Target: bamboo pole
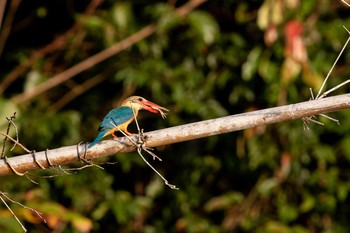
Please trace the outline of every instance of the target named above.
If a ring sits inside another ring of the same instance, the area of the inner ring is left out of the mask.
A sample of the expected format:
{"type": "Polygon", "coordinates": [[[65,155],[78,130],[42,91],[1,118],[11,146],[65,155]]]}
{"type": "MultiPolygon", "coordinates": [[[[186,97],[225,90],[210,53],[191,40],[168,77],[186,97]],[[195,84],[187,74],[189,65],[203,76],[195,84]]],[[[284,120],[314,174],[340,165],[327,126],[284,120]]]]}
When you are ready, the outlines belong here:
{"type": "MultiPolygon", "coordinates": [[[[146,146],[150,147],[154,147],[172,144],[215,135],[232,132],[253,127],[281,122],[345,109],[350,107],[350,94],[346,94],[314,100],[283,106],[222,117],[168,128],[145,133],[147,139],[146,146]]],[[[115,140],[105,140],[85,152],[87,144],[74,145],[35,153],[36,163],[33,154],[27,154],[9,158],[8,161],[15,170],[22,173],[40,168],[39,164],[43,167],[47,168],[51,165],[62,165],[74,162],[79,161],[79,154],[87,159],[94,159],[132,151],[136,149],[134,145],[126,137],[122,137],[115,140]]],[[[0,160],[0,175],[6,175],[13,174],[13,172],[5,160],[0,160]]],[[[135,141],[138,136],[134,136],[135,141]]]]}

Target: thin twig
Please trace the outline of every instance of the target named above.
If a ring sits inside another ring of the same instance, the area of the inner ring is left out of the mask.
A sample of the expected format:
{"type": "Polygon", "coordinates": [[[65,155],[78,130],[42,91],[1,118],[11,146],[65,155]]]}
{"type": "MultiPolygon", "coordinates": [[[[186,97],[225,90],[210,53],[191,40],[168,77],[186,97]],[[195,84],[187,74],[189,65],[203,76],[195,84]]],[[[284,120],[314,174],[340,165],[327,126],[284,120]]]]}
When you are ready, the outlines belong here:
{"type": "Polygon", "coordinates": [[[7,157],[5,155],[4,159],[5,163],[10,169],[13,173],[19,176],[23,176],[27,173],[22,173],[17,171],[11,164],[7,157]]]}
{"type": "MultiPolygon", "coordinates": [[[[343,28],[347,31],[349,35],[347,40],[343,46],[337,57],[334,62],[321,86],[320,91],[319,89],[318,93],[314,99],[314,97],[313,93],[311,88],[310,87],[311,99],[309,100],[314,100],[321,99],[325,97],[330,93],[349,83],[350,79],[347,80],[341,83],[327,91],[322,94],[321,94],[333,70],[338,62],[338,61],[345,50],[347,46],[350,41],[350,32],[344,25],[343,28]]],[[[316,120],[315,121],[315,116],[309,116],[301,118],[303,122],[304,128],[305,129],[309,130],[309,127],[306,125],[310,122],[313,122],[322,125],[324,124],[320,122],[316,120]]],[[[335,122],[339,125],[341,125],[340,124],[339,120],[331,117],[324,114],[318,114],[335,122]]]]}
{"type": "Polygon", "coordinates": [[[141,146],[137,148],[138,153],[140,156],[149,167],[162,179],[163,179],[164,183],[172,189],[180,190],[178,189],[180,188],[178,188],[174,185],[170,184],[158,171],[145,159],[142,154],[142,148],[143,150],[142,146],[141,146]]]}
{"type": "Polygon", "coordinates": [[[28,180],[36,185],[39,185],[39,183],[35,181],[31,178],[30,179],[29,174],[25,174],[25,175],[28,180]]]}
{"type": "Polygon", "coordinates": [[[33,154],[33,159],[36,164],[42,169],[45,170],[46,168],[37,160],[36,155],[36,151],[34,150],[32,151],[31,152],[32,156],[33,154]]]}
{"type": "MultiPolygon", "coordinates": [[[[143,129],[140,129],[136,115],[135,110],[132,108],[133,113],[134,117],[138,132],[138,142],[137,146],[141,145],[144,150],[150,154],[153,158],[153,160],[158,159],[160,161],[162,161],[162,159],[158,157],[155,153],[151,152],[150,150],[154,149],[146,147],[144,143],[146,142],[145,137],[143,133],[143,129]]],[[[162,110],[157,108],[156,110],[160,112],[163,119],[166,117],[166,113],[163,113],[162,110]]],[[[130,104],[132,107],[132,103],[130,100],[130,104]]],[[[166,109],[168,112],[169,110],[166,109]]],[[[162,108],[164,109],[166,108],[162,108]]]]}
{"type": "MultiPolygon", "coordinates": [[[[13,126],[15,130],[16,140],[16,141],[13,146],[10,150],[11,151],[13,151],[14,147],[15,148],[19,141],[19,138],[18,129],[16,125],[13,121],[14,118],[12,120],[12,116],[9,120],[7,117],[7,119],[13,126]]],[[[16,111],[14,114],[14,116],[15,118],[16,111]]]]}
{"type": "Polygon", "coordinates": [[[0,2],[0,32],[2,29],[2,23],[4,18],[4,14],[7,1],[8,0],[3,0],[1,1],[0,2]]]}
{"type": "MultiPolygon", "coordinates": [[[[168,180],[163,177],[150,163],[146,160],[142,154],[142,150],[144,150],[154,157],[153,158],[153,159],[157,158],[158,159],[161,161],[161,159],[153,153],[143,147],[144,143],[143,141],[141,144],[136,143],[131,137],[130,137],[118,127],[111,121],[111,124],[115,127],[125,136],[137,147],[137,151],[139,155],[150,168],[164,181],[164,184],[168,186],[172,189],[180,190],[176,186],[169,183],[168,180]]],[[[139,136],[140,138],[142,137],[140,136],[139,136]]],[[[136,122],[136,117],[135,120],[136,122]]]]}
{"type": "MultiPolygon", "coordinates": [[[[16,125],[13,123],[13,119],[14,120],[16,116],[16,112],[14,112],[13,116],[9,117],[11,118],[6,117],[6,118],[8,121],[8,125],[6,133],[8,135],[10,131],[11,125],[13,125],[15,127],[16,131],[16,135],[17,139],[15,143],[13,148],[10,150],[14,150],[12,149],[14,148],[18,141],[18,133],[16,125]]],[[[3,146],[1,156],[1,158],[5,158],[4,157],[6,146],[6,142],[8,137],[5,136],[3,142],[3,146]]]]}
{"type": "Polygon", "coordinates": [[[104,168],[96,164],[90,163],[86,164],[82,166],[73,168],[61,168],[61,170],[66,171],[79,171],[89,167],[97,167],[103,170],[104,170],[104,168]]]}
{"type": "Polygon", "coordinates": [[[32,152],[16,140],[12,138],[12,137],[7,134],[0,132],[0,135],[2,135],[8,138],[12,141],[18,145],[24,150],[28,153],[30,153],[32,152]]]}
{"type": "Polygon", "coordinates": [[[103,82],[108,77],[100,75],[93,76],[95,77],[90,78],[83,83],[75,87],[66,94],[61,97],[58,101],[51,106],[50,107],[51,110],[58,111],[62,108],[68,103],[78,96],[82,94],[88,90],[95,86],[101,82],[103,82]]]}
{"type": "Polygon", "coordinates": [[[51,161],[49,158],[48,153],[49,153],[49,149],[46,149],[45,152],[45,157],[47,162],[49,166],[50,167],[55,166],[51,161]]]}
{"type": "Polygon", "coordinates": [[[330,75],[332,72],[337,63],[344,51],[347,46],[347,45],[350,41],[350,33],[348,29],[344,26],[343,26],[346,31],[348,32],[349,36],[347,40],[342,48],[333,64],[328,73],[323,83],[322,84],[320,89],[315,99],[323,98],[321,96],[321,94],[322,92],[324,87],[330,76],[330,75]]]}
{"type": "Polygon", "coordinates": [[[36,210],[35,209],[22,204],[21,203],[10,198],[3,192],[0,191],[0,197],[2,196],[4,197],[12,203],[16,204],[23,208],[27,209],[33,212],[42,220],[43,220],[44,223],[46,223],[46,221],[44,217],[41,215],[44,215],[40,212],[36,210]]]}
{"type": "Polygon", "coordinates": [[[340,121],[338,119],[334,118],[331,117],[325,114],[319,114],[319,115],[329,119],[329,120],[333,121],[339,125],[340,125],[340,121]]]}
{"type": "Polygon", "coordinates": [[[341,0],[343,3],[350,7],[350,4],[345,1],[346,0],[341,0]]]}
{"type": "Polygon", "coordinates": [[[323,98],[325,97],[330,93],[341,87],[350,82],[350,78],[349,80],[347,80],[341,83],[329,90],[323,93],[319,98],[323,98]]]}
{"type": "Polygon", "coordinates": [[[13,21],[14,21],[17,10],[20,4],[21,0],[11,0],[7,16],[4,22],[4,24],[2,29],[0,32],[0,58],[1,56],[3,51],[7,40],[10,34],[13,21]]]}
{"type": "Polygon", "coordinates": [[[80,167],[70,168],[62,168],[60,165],[59,169],[66,172],[69,171],[79,171],[89,167],[96,167],[102,170],[104,170],[104,168],[96,164],[91,161],[90,161],[85,158],[86,156],[87,148],[86,150],[86,145],[85,143],[84,157],[80,156],[79,146],[83,143],[81,142],[79,142],[77,146],[77,152],[79,160],[87,164],[85,165],[80,167]]]}
{"type": "Polygon", "coordinates": [[[0,197],[0,198],[2,202],[3,202],[6,207],[10,212],[16,220],[20,225],[24,232],[27,232],[27,230],[21,222],[16,215],[9,206],[3,198],[1,194],[0,197]]]}
{"type": "Polygon", "coordinates": [[[172,189],[180,190],[176,186],[169,183],[168,180],[163,177],[150,163],[146,160],[142,154],[142,150],[144,150],[148,153],[153,157],[153,159],[154,161],[156,157],[159,161],[162,161],[159,157],[152,152],[151,152],[148,150],[152,148],[147,148],[145,145],[145,138],[143,135],[143,130],[140,129],[137,119],[136,114],[133,108],[132,107],[132,102],[130,101],[131,108],[133,112],[134,118],[138,131],[138,142],[136,142],[124,132],[112,121],[109,122],[116,128],[125,136],[137,147],[137,151],[139,155],[150,168],[164,181],[165,185],[169,186],[172,189]]]}

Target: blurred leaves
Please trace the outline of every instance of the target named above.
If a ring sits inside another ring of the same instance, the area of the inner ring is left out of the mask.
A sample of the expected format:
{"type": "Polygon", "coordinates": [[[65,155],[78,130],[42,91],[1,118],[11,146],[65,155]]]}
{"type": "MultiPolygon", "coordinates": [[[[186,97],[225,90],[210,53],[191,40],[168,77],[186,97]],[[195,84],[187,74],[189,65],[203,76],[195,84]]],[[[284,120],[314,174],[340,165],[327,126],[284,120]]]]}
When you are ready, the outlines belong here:
{"type": "Polygon", "coordinates": [[[219,27],[217,23],[213,17],[209,14],[205,12],[199,11],[194,11],[189,15],[188,20],[194,31],[206,45],[211,45],[219,35],[219,27]]]}
{"type": "MultiPolygon", "coordinates": [[[[223,1],[208,1],[185,17],[176,15],[177,1],[126,1],[80,2],[63,3],[48,1],[39,5],[22,2],[2,56],[1,79],[11,77],[11,81],[0,97],[0,126],[2,133],[7,127],[6,118],[17,112],[16,124],[19,130],[19,140],[30,149],[41,150],[90,141],[96,136],[99,123],[107,112],[124,98],[131,95],[141,95],[172,110],[165,121],[143,111],[139,116],[139,124],[147,131],[248,111],[303,101],[310,99],[310,87],[316,92],[348,35],[340,26],[349,24],[348,8],[340,2],[329,1],[269,0],[261,1],[223,1]],[[38,84],[47,82],[52,76],[113,45],[149,24],[156,24],[156,33],[144,40],[28,102],[18,105],[11,101],[12,97],[25,91],[34,91],[38,84]],[[68,94],[75,95],[58,113],[52,106],[68,94]],[[95,86],[87,88],[86,82],[97,75],[109,77],[95,86]]],[[[163,162],[149,160],[169,181],[180,187],[179,191],[169,190],[135,153],[121,154],[114,158],[98,160],[104,170],[92,168],[67,174],[55,169],[36,172],[33,177],[39,186],[19,177],[8,177],[1,182],[3,191],[15,194],[15,198],[44,213],[49,223],[45,225],[28,211],[16,207],[19,216],[33,232],[47,232],[53,229],[62,232],[255,232],[264,233],[348,232],[350,177],[350,135],[349,110],[330,114],[340,120],[340,126],[320,117],[325,126],[311,124],[306,132],[301,121],[284,122],[276,125],[261,126],[239,132],[156,148],[155,153],[162,158],[163,162]],[[44,179],[41,175],[55,175],[50,179],[44,179]]],[[[327,88],[337,85],[350,75],[348,47],[330,78],[327,88]]],[[[5,208],[0,214],[0,229],[5,232],[20,232],[16,222],[5,208]]],[[[344,86],[336,94],[346,92],[350,89],[344,86]]],[[[22,154],[21,150],[16,148],[12,154],[22,154]]],[[[68,165],[78,167],[83,164],[68,165]]]]}
{"type": "MultiPolygon", "coordinates": [[[[6,117],[10,118],[16,111],[17,117],[19,113],[20,115],[19,107],[15,104],[12,101],[1,98],[0,99],[0,107],[1,105],[0,112],[0,117],[1,121],[0,126],[0,131],[6,133],[6,131],[8,126],[8,122],[6,119],[6,117]]],[[[11,135],[14,135],[15,131],[11,131],[11,135]]]]}
{"type": "Polygon", "coordinates": [[[236,192],[232,192],[230,193],[225,193],[224,195],[217,197],[212,198],[209,202],[208,201],[204,207],[204,208],[206,211],[211,212],[217,210],[227,209],[228,208],[235,204],[240,203],[244,200],[244,196],[240,193],[236,192]]]}

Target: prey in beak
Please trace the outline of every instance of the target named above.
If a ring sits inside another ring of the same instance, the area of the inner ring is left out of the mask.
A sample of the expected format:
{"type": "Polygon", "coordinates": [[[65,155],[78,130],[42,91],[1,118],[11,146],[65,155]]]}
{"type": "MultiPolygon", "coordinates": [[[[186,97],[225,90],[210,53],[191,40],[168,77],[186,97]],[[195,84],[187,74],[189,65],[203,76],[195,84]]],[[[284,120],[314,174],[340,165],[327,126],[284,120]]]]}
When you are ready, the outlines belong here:
{"type": "Polygon", "coordinates": [[[167,117],[166,116],[169,110],[168,109],[158,105],[150,101],[146,100],[145,100],[141,103],[143,104],[142,108],[149,111],[153,113],[159,114],[161,115],[163,119],[167,117]]]}

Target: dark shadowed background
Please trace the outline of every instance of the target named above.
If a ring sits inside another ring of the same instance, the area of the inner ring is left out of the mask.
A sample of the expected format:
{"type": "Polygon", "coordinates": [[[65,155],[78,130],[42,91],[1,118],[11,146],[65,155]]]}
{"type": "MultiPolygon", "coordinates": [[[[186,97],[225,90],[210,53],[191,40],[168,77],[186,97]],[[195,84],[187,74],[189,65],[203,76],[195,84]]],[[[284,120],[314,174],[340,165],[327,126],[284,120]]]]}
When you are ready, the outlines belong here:
{"type": "MultiPolygon", "coordinates": [[[[158,1],[66,0],[42,1],[3,0],[6,5],[0,31],[0,132],[6,132],[7,120],[15,111],[20,142],[29,149],[38,151],[92,141],[97,134],[97,129],[105,114],[128,96],[140,95],[171,110],[167,119],[142,111],[138,119],[142,128],[147,131],[238,113],[304,101],[310,98],[310,87],[315,94],[349,35],[342,26],[350,27],[350,8],[339,0],[306,1],[294,0],[245,1],[241,0],[206,1],[184,17],[177,16],[176,9],[187,1],[158,1]],[[48,82],[51,78],[99,52],[108,48],[152,23],[156,25],[155,33],[121,52],[30,99],[25,99],[23,93],[35,91],[37,86],[48,82]]],[[[14,204],[9,205],[31,233],[60,232],[147,232],[253,232],[264,233],[349,232],[350,192],[350,110],[329,114],[340,120],[340,125],[324,118],[318,119],[326,125],[309,124],[310,130],[304,130],[302,121],[297,120],[156,148],[155,153],[162,158],[163,162],[148,160],[172,183],[179,187],[180,191],[170,190],[136,153],[121,154],[97,161],[105,170],[94,167],[65,173],[59,169],[31,172],[29,176],[37,185],[25,177],[11,176],[1,177],[0,191],[7,192],[10,197],[43,213],[47,221],[46,225],[29,210],[14,204]],[[55,175],[44,179],[45,175],[55,175]]],[[[333,72],[326,88],[330,88],[350,78],[348,47],[333,72]]],[[[0,211],[0,232],[22,232],[17,222],[3,205],[0,211]]],[[[12,151],[9,143],[5,155],[13,156],[25,153],[18,146],[12,151]]],[[[346,86],[332,94],[347,93],[350,87],[346,86]]],[[[79,163],[64,168],[83,166],[79,163]]],[[[134,124],[129,131],[137,132],[134,124]]],[[[13,127],[10,135],[16,135],[13,127]]]]}

